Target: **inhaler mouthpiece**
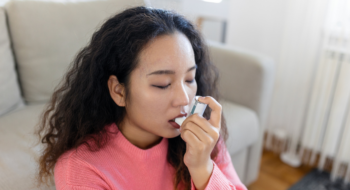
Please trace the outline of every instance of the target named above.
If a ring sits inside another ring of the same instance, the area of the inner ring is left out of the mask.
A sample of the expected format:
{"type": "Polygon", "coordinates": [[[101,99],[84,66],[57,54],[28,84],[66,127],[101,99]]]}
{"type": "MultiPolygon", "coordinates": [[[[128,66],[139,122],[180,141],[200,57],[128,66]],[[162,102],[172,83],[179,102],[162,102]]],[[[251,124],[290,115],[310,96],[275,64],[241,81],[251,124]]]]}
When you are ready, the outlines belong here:
{"type": "Polygon", "coordinates": [[[203,116],[203,114],[207,106],[207,104],[199,102],[198,99],[201,96],[195,96],[195,97],[192,101],[189,107],[190,108],[189,111],[189,115],[188,113],[187,117],[176,118],[175,121],[175,122],[181,126],[184,120],[191,115],[196,113],[201,116],[203,116]]]}
{"type": "Polygon", "coordinates": [[[177,118],[176,117],[175,122],[181,126],[184,121],[187,117],[180,117],[182,118],[177,118]]]}

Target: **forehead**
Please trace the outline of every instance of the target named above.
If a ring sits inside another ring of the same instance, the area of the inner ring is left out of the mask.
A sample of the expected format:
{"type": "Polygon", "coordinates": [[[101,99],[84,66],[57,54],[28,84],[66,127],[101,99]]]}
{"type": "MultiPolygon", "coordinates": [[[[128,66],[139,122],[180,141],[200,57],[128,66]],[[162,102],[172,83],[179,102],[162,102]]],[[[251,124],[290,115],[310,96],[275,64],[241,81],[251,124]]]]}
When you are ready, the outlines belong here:
{"type": "Polygon", "coordinates": [[[147,44],[139,54],[139,61],[138,66],[141,75],[146,75],[150,72],[159,69],[168,69],[176,71],[186,70],[190,67],[195,65],[194,53],[190,42],[187,37],[183,34],[179,32],[175,32],[174,34],[164,35],[159,36],[155,38],[147,44]]]}

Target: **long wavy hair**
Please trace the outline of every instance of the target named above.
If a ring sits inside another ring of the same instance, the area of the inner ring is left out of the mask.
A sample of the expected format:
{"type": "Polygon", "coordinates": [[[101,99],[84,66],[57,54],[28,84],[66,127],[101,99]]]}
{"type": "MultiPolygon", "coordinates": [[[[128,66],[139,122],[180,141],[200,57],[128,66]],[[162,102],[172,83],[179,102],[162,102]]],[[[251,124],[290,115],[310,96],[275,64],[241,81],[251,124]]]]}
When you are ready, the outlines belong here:
{"type": "MultiPolygon", "coordinates": [[[[139,53],[149,41],[161,35],[170,35],[177,31],[183,33],[189,40],[193,48],[196,63],[198,67],[196,71],[197,95],[204,96],[212,96],[219,101],[219,95],[217,87],[218,77],[218,71],[209,59],[208,50],[201,35],[190,21],[186,20],[183,16],[171,11],[140,6],[128,9],[108,19],[93,35],[90,43],[78,53],[68,71],[61,82],[56,88],[48,104],[41,117],[37,134],[44,147],[42,154],[39,159],[39,171],[38,176],[39,184],[47,182],[48,177],[52,179],[55,164],[60,156],[68,150],[75,149],[83,144],[87,144],[92,152],[104,146],[108,141],[105,126],[114,123],[119,126],[126,114],[125,107],[119,107],[111,98],[107,84],[110,75],[115,75],[126,88],[126,96],[128,98],[130,74],[137,67],[139,53]],[[93,141],[97,149],[91,148],[88,139],[93,141]]],[[[173,179],[175,189],[179,189],[180,183],[186,190],[191,188],[191,176],[183,160],[186,149],[186,145],[180,136],[169,139],[167,161],[174,167],[176,172],[173,179]]],[[[228,136],[225,119],[222,114],[220,137],[218,141],[226,142],[228,136]]],[[[211,154],[211,158],[215,159],[219,152],[218,142],[211,154]]],[[[211,110],[207,109],[203,116],[209,120],[211,110]]]]}

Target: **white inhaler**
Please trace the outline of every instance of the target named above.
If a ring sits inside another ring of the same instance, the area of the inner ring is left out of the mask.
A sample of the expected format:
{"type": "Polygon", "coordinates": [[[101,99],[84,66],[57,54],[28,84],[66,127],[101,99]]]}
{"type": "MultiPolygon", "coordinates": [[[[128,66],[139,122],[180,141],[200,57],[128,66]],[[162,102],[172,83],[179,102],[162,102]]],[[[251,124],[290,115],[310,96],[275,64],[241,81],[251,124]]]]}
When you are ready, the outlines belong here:
{"type": "Polygon", "coordinates": [[[175,122],[181,126],[184,120],[191,115],[196,113],[201,116],[203,116],[203,114],[207,106],[207,104],[199,102],[198,98],[201,96],[195,96],[195,97],[192,101],[189,107],[189,115],[188,113],[187,117],[176,118],[175,121],[175,122]]]}

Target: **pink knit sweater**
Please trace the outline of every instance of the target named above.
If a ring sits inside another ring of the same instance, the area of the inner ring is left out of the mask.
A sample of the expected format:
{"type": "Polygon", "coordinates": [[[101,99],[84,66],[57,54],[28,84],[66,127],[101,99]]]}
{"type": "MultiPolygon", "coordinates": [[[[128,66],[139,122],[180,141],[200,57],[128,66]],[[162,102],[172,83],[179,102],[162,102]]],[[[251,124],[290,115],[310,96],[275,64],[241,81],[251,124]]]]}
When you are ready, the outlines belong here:
{"type": "MultiPolygon", "coordinates": [[[[54,169],[54,177],[57,190],[106,190],[167,190],[173,189],[173,177],[176,171],[167,161],[168,138],[163,138],[160,143],[146,150],[141,149],[130,143],[118,129],[116,125],[113,124],[106,127],[108,131],[117,132],[116,134],[111,134],[111,140],[101,149],[95,152],[90,152],[86,145],[82,145],[76,150],[70,150],[63,154],[58,160],[54,169]]],[[[205,190],[246,190],[246,188],[241,182],[234,169],[228,152],[225,148],[225,146],[221,146],[220,150],[224,150],[223,154],[219,153],[217,158],[213,163],[214,167],[208,183],[205,190]]],[[[196,190],[193,181],[191,180],[192,186],[192,190],[196,190]]],[[[184,188],[180,184],[179,188],[184,188]]]]}

